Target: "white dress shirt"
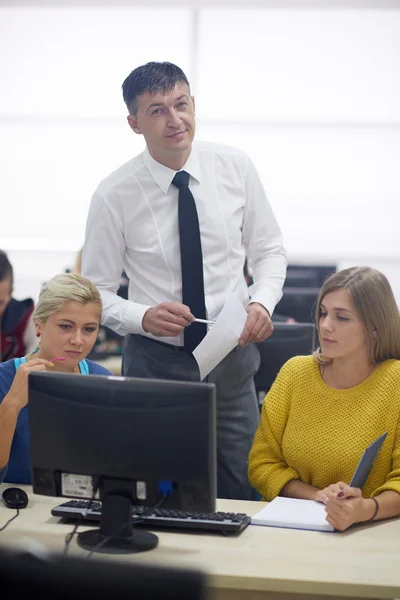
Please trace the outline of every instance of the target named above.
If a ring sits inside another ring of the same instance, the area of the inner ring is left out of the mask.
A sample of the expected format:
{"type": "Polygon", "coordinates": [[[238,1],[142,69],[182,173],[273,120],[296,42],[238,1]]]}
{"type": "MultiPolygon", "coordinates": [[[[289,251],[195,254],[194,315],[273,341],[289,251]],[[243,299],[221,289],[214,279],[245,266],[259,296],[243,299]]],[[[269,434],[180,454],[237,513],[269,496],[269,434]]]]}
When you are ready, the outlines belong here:
{"type": "MultiPolygon", "coordinates": [[[[178,222],[178,190],[172,183],[175,171],[155,161],[146,150],[101,181],[92,198],[87,221],[81,273],[93,281],[101,293],[103,304],[102,323],[122,336],[133,333],[154,337],[142,329],[142,319],[147,309],[166,301],[182,302],[181,267],[178,222]],[[128,301],[116,295],[123,269],[129,278],[128,301]]],[[[282,294],[287,262],[279,228],[258,175],[250,159],[242,152],[230,147],[202,142],[194,142],[189,159],[182,169],[190,174],[189,186],[195,199],[200,227],[203,257],[205,300],[208,319],[215,320],[221,311],[228,293],[234,291],[246,306],[249,301],[261,303],[271,315],[282,294]],[[255,284],[248,288],[244,278],[243,266],[247,255],[255,284]]],[[[183,334],[176,337],[163,337],[158,339],[170,344],[183,345],[183,334]]]]}

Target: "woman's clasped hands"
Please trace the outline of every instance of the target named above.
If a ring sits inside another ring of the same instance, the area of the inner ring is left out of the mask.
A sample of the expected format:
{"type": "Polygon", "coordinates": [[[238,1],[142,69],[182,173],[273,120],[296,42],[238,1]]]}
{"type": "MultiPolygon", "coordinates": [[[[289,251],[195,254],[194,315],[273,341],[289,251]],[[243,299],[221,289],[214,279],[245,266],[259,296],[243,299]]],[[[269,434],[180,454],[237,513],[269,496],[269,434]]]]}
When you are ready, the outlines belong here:
{"type": "Polygon", "coordinates": [[[337,531],[344,531],[353,524],[369,520],[373,517],[375,510],[375,503],[372,499],[363,497],[361,490],[342,482],[338,482],[318,491],[314,500],[323,503],[326,505],[327,520],[337,531]]]}

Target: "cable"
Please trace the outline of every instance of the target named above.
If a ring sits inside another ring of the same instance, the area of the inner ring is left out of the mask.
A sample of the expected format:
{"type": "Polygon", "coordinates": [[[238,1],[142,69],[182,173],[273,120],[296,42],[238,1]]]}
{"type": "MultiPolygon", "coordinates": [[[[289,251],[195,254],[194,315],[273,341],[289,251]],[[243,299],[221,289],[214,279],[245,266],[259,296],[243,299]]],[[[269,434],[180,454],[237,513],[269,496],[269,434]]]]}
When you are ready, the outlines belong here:
{"type": "Polygon", "coordinates": [[[93,488],[93,493],[88,505],[82,514],[80,518],[76,523],[72,531],[66,535],[64,547],[63,556],[67,555],[69,548],[71,542],[73,537],[77,532],[78,527],[84,523],[86,519],[87,514],[89,511],[93,503],[100,484],[100,478],[96,481],[96,484],[93,488]]]}
{"type": "MultiPolygon", "coordinates": [[[[96,552],[116,536],[128,525],[129,525],[130,521],[123,524],[124,525],[111,535],[108,536],[99,542],[84,558],[88,559],[96,552]]],[[[145,515],[156,510],[161,507],[165,499],[169,494],[164,494],[159,501],[154,507],[150,507],[142,514],[145,515]]],[[[136,520],[132,523],[132,528],[139,524],[145,521],[141,518],[136,520]]]]}
{"type": "Polygon", "coordinates": [[[0,528],[0,532],[6,529],[6,528],[9,524],[10,523],[19,516],[19,512],[20,512],[18,508],[16,509],[17,513],[11,518],[0,528]]]}
{"type": "Polygon", "coordinates": [[[65,542],[64,547],[63,556],[66,556],[68,552],[69,546],[71,542],[73,537],[77,532],[78,527],[84,522],[83,515],[81,517],[76,523],[72,532],[68,533],[65,538],[65,542]]]}
{"type": "Polygon", "coordinates": [[[145,515],[149,514],[154,511],[160,508],[164,502],[164,501],[170,494],[168,493],[164,493],[158,503],[154,506],[150,506],[147,510],[145,510],[143,514],[145,515]]]}

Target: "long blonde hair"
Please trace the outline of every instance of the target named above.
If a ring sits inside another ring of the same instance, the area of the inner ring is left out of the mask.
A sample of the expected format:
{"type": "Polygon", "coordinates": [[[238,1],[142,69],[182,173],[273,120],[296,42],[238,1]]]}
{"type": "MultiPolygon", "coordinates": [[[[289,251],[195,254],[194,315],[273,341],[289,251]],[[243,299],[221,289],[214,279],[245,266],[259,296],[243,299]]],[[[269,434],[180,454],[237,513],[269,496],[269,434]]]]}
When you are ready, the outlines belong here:
{"type": "Polygon", "coordinates": [[[46,322],[49,316],[59,311],[63,304],[70,301],[78,302],[82,304],[93,303],[99,308],[99,319],[102,311],[102,303],[100,295],[97,289],[89,279],[85,278],[78,274],[70,273],[63,273],[55,276],[46,283],[41,290],[37,304],[33,314],[33,319],[41,323],[46,322]]]}
{"type": "MultiPolygon", "coordinates": [[[[364,326],[368,337],[370,350],[370,358],[372,362],[381,362],[389,358],[400,359],[400,312],[388,279],[379,271],[369,267],[352,267],[340,271],[330,276],[323,285],[320,291],[317,303],[315,316],[318,333],[321,308],[321,304],[326,294],[339,289],[345,289],[364,326]]],[[[332,363],[332,359],[325,358],[319,347],[313,354],[319,364],[327,365],[332,363]]]]}

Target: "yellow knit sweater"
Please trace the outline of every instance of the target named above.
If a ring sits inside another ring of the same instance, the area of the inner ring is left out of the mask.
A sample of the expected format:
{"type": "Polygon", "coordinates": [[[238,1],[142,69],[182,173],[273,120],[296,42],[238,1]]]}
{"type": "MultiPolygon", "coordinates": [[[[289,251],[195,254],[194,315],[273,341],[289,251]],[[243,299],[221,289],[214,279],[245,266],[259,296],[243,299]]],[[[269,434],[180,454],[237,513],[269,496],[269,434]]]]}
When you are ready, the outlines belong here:
{"type": "Polygon", "coordinates": [[[282,368],[264,402],[260,421],[249,457],[249,480],[268,502],[276,497],[287,482],[293,479],[297,479],[321,489],[339,481],[349,483],[354,471],[365,448],[384,432],[388,434],[363,489],[364,498],[377,495],[386,490],[400,491],[400,360],[389,359],[385,361],[362,383],[350,389],[339,390],[331,388],[325,384],[320,375],[318,364],[312,356],[299,356],[289,360],[282,368]]]}

